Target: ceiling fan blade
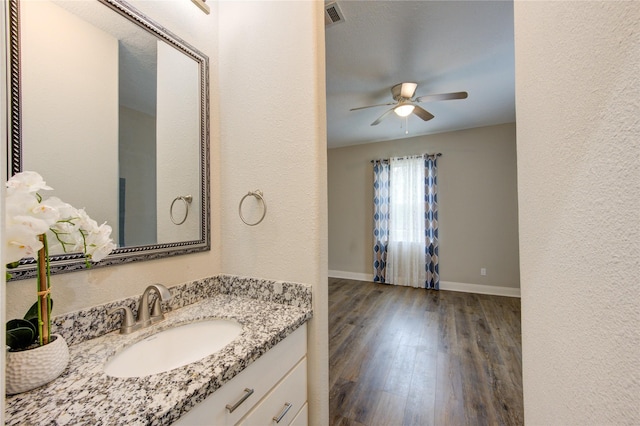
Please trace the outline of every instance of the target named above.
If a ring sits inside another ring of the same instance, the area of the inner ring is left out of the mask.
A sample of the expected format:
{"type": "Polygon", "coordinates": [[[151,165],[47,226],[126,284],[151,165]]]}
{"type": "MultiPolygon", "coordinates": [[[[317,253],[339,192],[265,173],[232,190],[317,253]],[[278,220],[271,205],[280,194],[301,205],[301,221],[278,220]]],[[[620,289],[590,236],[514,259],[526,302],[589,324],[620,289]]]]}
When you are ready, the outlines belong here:
{"type": "Polygon", "coordinates": [[[371,122],[371,126],[374,126],[378,124],[392,112],[394,111],[394,108],[388,110],[372,123],[371,122]]]}
{"type": "Polygon", "coordinates": [[[372,105],[360,107],[350,109],[350,111],[352,111],[364,109],[373,107],[384,106],[394,105],[397,103],[395,102],[390,102],[392,103],[388,103],[382,104],[372,105]]]}
{"type": "Polygon", "coordinates": [[[400,94],[401,97],[406,99],[410,99],[414,96],[417,85],[416,83],[408,82],[404,82],[406,83],[402,83],[400,94]]]}
{"type": "Polygon", "coordinates": [[[437,94],[421,96],[416,99],[415,102],[428,102],[446,100],[465,99],[469,96],[467,92],[455,92],[453,93],[437,94]]]}
{"type": "Polygon", "coordinates": [[[425,121],[427,121],[434,118],[434,115],[433,115],[424,109],[419,106],[416,105],[412,113],[416,115],[420,118],[425,121]]]}

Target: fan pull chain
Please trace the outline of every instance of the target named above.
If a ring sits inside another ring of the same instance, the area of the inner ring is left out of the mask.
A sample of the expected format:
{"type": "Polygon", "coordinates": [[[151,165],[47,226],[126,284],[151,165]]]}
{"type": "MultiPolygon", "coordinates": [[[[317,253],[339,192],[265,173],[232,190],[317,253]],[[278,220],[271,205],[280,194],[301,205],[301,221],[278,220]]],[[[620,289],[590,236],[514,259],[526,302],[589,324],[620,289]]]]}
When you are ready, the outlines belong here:
{"type": "Polygon", "coordinates": [[[408,117],[409,116],[405,117],[405,134],[409,135],[408,124],[408,117]]]}

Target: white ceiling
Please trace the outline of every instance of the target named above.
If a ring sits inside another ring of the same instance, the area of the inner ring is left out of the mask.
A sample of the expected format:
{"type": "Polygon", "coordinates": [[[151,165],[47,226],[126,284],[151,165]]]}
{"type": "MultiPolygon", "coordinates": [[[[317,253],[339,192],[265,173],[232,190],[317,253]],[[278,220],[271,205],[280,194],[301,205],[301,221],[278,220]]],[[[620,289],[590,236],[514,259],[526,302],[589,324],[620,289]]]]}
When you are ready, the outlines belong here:
{"type": "Polygon", "coordinates": [[[337,0],[345,21],[326,27],[326,64],[328,143],[330,148],[506,123],[515,121],[514,33],[513,26],[513,1],[369,1],[337,0]],[[401,82],[418,82],[416,96],[441,93],[464,91],[468,92],[468,99],[423,103],[419,104],[436,117],[426,122],[411,114],[408,120],[409,135],[405,135],[405,120],[392,113],[378,126],[371,126],[372,122],[391,107],[386,106],[350,111],[354,107],[393,102],[390,87],[401,82]]]}

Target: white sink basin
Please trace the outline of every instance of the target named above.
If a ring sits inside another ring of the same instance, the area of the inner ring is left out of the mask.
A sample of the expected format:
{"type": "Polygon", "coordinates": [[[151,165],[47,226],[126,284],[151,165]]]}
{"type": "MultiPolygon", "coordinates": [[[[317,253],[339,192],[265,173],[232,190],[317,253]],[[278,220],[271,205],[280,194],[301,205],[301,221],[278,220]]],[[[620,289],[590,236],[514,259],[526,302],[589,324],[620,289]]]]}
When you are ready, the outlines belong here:
{"type": "Polygon", "coordinates": [[[104,366],[104,370],[107,375],[115,377],[141,377],[171,370],[199,360],[220,350],[239,336],[242,331],[242,326],[234,320],[222,319],[212,319],[187,324],[164,330],[132,345],[115,354],[104,366]]]}

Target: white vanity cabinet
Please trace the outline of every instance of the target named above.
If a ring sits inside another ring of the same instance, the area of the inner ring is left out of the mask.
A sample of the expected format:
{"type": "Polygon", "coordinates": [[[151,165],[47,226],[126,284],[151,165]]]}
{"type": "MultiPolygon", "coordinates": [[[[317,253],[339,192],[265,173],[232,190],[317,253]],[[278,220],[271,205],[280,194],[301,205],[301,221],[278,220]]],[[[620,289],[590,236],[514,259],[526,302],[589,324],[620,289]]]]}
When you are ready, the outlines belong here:
{"type": "Polygon", "coordinates": [[[289,425],[298,412],[306,404],[306,383],[307,365],[305,357],[266,395],[264,399],[251,410],[238,424],[238,426],[269,425],[275,424],[282,425],[289,425]]]}
{"type": "Polygon", "coordinates": [[[180,426],[201,426],[208,425],[215,426],[238,425],[249,426],[284,425],[307,426],[307,364],[306,359],[307,337],[306,323],[295,331],[203,401],[195,406],[173,424],[180,426]]]}

